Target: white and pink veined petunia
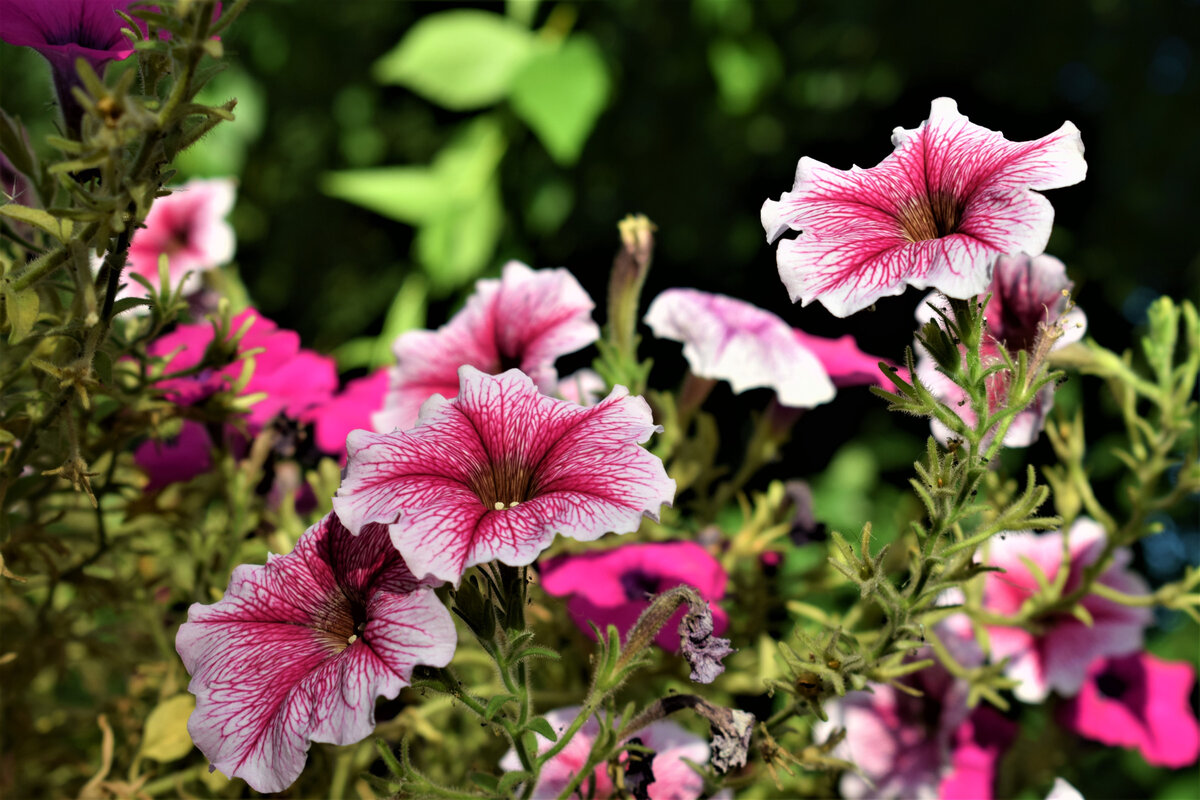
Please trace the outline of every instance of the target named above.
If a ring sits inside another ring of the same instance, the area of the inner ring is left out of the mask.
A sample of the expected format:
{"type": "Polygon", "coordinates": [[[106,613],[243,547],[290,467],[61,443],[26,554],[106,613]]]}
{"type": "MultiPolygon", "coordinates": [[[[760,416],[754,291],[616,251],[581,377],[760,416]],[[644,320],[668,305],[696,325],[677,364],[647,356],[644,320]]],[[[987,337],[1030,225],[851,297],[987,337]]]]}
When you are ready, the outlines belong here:
{"type": "MultiPolygon", "coordinates": [[[[1031,351],[1042,330],[1058,325],[1063,331],[1050,348],[1052,352],[1082,339],[1087,327],[1086,315],[1067,296],[1074,284],[1068,279],[1065,266],[1059,259],[1045,254],[1034,257],[1021,254],[1016,256],[1002,256],[997,259],[987,291],[978,298],[982,303],[985,295],[991,295],[984,312],[986,328],[981,354],[986,366],[1000,362],[1004,350],[1015,363],[1019,350],[1031,351]]],[[[1015,417],[1002,442],[1008,447],[1028,447],[1036,441],[1053,406],[1055,386],[1049,385],[1042,389],[1032,403],[1015,417]]],[[[975,415],[962,388],[940,372],[932,358],[918,345],[917,374],[934,395],[951,407],[970,425],[975,425],[975,415]]],[[[994,413],[1007,395],[1011,373],[1003,369],[987,378],[989,413],[994,413]]],[[[935,318],[934,305],[949,313],[937,294],[931,293],[919,306],[916,316],[921,325],[935,318]]],[[[951,436],[951,430],[935,419],[931,424],[934,435],[945,443],[951,436]]]]}
{"type": "Polygon", "coordinates": [[[662,428],[654,424],[648,404],[619,385],[601,402],[589,407],[543,395],[528,376],[514,369],[493,377],[470,366],[462,366],[455,400],[435,396],[425,403],[415,428],[380,435],[361,430],[349,434],[347,470],[332,506],[351,532],[373,522],[388,524],[394,544],[414,573],[457,583],[467,567],[494,560],[511,565],[529,565],[557,533],[585,542],[609,532],[625,533],[637,530],[644,515],[656,519],[661,505],[672,503],[676,483],[667,476],[661,460],[640,446],[662,428]]]}
{"type": "Polygon", "coordinates": [[[303,770],[310,741],[346,745],[367,737],[375,727],[374,706],[377,697],[393,698],[410,683],[415,665],[446,666],[456,647],[456,632],[451,616],[427,583],[417,580],[391,544],[385,527],[370,524],[352,537],[332,513],[303,534],[291,554],[269,557],[266,566],[242,565],[234,570],[225,597],[213,605],[193,604],[176,638],[176,647],[191,678],[189,689],[198,701],[187,725],[191,738],[216,769],[228,776],[242,778],[258,792],[278,792],[293,783],[303,770]]]}
{"type": "Polygon", "coordinates": [[[1000,134],[969,122],[951,98],[934,99],[929,118],[913,131],[896,127],[892,137],[895,150],[874,168],[841,171],[806,156],[799,161],[793,190],[763,204],[761,217],[770,244],[790,229],[801,233],[780,243],[777,257],[780,275],[794,302],[820,301],[833,315],[845,317],[869,306],[883,297],[901,294],[907,286],[937,289],[954,298],[967,298],[982,292],[988,283],[992,262],[999,255],[1020,253],[1040,254],[1047,244],[1053,221],[1053,207],[1038,191],[1074,185],[1086,176],[1080,132],[1069,121],[1044,138],[1026,142],[1010,142],[1000,134]]]}
{"type": "Polygon", "coordinates": [[[423,402],[436,393],[451,399],[459,389],[458,368],[466,364],[493,375],[515,367],[531,377],[543,393],[555,393],[558,380],[555,359],[591,344],[599,337],[599,329],[590,316],[595,303],[566,268],[535,270],[515,260],[505,264],[501,278],[480,280],[462,310],[437,331],[424,330],[404,332],[395,341],[394,350],[397,360],[383,410],[373,416],[372,424],[377,431],[411,428],[416,422],[423,402]]]}

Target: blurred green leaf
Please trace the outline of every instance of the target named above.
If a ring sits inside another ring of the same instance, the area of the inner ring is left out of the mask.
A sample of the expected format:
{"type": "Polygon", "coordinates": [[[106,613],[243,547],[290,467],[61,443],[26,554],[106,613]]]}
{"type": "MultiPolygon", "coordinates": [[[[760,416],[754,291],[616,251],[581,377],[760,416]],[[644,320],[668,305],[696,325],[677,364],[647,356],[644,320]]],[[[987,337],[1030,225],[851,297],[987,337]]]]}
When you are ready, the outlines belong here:
{"type": "Polygon", "coordinates": [[[498,182],[493,181],[475,197],[462,199],[454,205],[451,212],[422,227],[415,242],[417,260],[428,274],[433,292],[437,294],[446,294],[468,283],[480,274],[490,262],[502,228],[503,208],[498,182]]]}
{"type": "Polygon", "coordinates": [[[144,757],[165,763],[181,758],[192,751],[192,741],[187,730],[187,719],[195,707],[195,699],[189,694],[180,694],[163,701],[150,714],[146,721],[144,741],[141,753],[144,757]]]}
{"type": "Polygon", "coordinates": [[[557,163],[570,166],[577,161],[585,143],[609,98],[611,81],[600,49],[591,37],[577,33],[563,43],[559,49],[542,53],[531,59],[514,81],[511,99],[513,110],[533,131],[557,163]]]}
{"type": "Polygon", "coordinates": [[[14,202],[0,205],[0,213],[10,218],[33,226],[53,236],[61,242],[71,237],[72,224],[70,220],[54,216],[44,210],[32,208],[14,202]]]}
{"type": "Polygon", "coordinates": [[[3,293],[6,314],[10,328],[9,337],[9,343],[19,342],[29,335],[37,319],[40,302],[39,297],[34,289],[30,288],[19,292],[13,290],[6,281],[4,285],[3,293]]]}
{"type": "Polygon", "coordinates": [[[393,362],[392,343],[403,332],[425,327],[426,321],[426,308],[428,297],[428,288],[427,279],[419,273],[412,273],[407,276],[389,307],[382,331],[375,341],[375,347],[369,363],[372,369],[393,362]]]}
{"type": "Polygon", "coordinates": [[[447,187],[434,168],[418,166],[394,166],[327,173],[321,178],[320,185],[324,194],[362,206],[389,218],[412,225],[420,225],[443,213],[449,201],[447,187]]]}
{"type": "Polygon", "coordinates": [[[399,44],[375,63],[372,73],[377,81],[406,86],[431,101],[451,110],[467,110],[481,108],[498,102],[507,95],[515,77],[538,47],[537,38],[517,22],[491,12],[479,10],[454,10],[427,16],[412,27],[399,44]]]}

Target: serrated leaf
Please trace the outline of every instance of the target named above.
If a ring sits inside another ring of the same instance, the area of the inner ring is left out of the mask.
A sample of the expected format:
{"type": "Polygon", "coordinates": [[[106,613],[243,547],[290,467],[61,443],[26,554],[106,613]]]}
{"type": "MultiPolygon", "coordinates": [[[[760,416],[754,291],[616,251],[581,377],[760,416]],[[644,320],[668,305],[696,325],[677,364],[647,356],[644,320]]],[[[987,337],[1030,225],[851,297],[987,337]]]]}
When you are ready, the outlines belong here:
{"type": "Polygon", "coordinates": [[[527,725],[527,730],[535,732],[542,735],[550,742],[556,742],[558,737],[557,734],[549,722],[546,718],[539,717],[530,721],[527,725]]]}
{"type": "Polygon", "coordinates": [[[163,701],[150,714],[146,721],[143,744],[141,751],[142,756],[164,763],[176,760],[190,753],[193,745],[187,730],[187,719],[195,708],[195,700],[191,694],[180,694],[163,701]]]}
{"type": "Polygon", "coordinates": [[[7,203],[0,206],[0,214],[10,218],[37,228],[63,242],[70,237],[73,226],[71,220],[58,218],[43,210],[29,207],[16,203],[7,203]]]}
{"type": "Polygon", "coordinates": [[[9,336],[9,343],[16,343],[24,339],[30,334],[37,319],[40,301],[36,291],[30,288],[18,292],[13,290],[6,283],[3,292],[5,311],[10,329],[9,336]]]}
{"type": "Polygon", "coordinates": [[[500,101],[508,94],[514,79],[540,46],[532,33],[511,20],[491,12],[479,10],[452,10],[426,16],[409,30],[402,40],[373,65],[373,77],[380,82],[406,86],[429,100],[449,109],[458,111],[482,108],[500,101]]]}
{"type": "Polygon", "coordinates": [[[609,98],[611,83],[600,48],[591,38],[583,34],[575,34],[555,50],[542,53],[531,59],[514,81],[510,101],[514,111],[533,131],[555,161],[563,165],[571,165],[577,161],[585,143],[609,98]]]}

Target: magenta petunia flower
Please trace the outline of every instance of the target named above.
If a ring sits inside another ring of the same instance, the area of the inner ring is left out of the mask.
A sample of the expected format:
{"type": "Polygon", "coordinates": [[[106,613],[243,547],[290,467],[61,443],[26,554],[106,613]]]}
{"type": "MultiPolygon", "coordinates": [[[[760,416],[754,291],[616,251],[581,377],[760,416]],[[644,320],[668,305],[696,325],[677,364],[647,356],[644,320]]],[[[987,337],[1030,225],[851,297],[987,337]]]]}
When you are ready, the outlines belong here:
{"type": "Polygon", "coordinates": [[[607,532],[627,533],[638,529],[643,515],[656,518],[661,505],[671,503],[676,488],[659,459],[638,445],[661,429],[653,424],[648,404],[619,386],[597,405],[586,407],[540,394],[530,378],[515,369],[492,377],[470,366],[461,367],[458,395],[452,402],[436,395],[425,404],[415,428],[381,435],[357,430],[349,435],[346,474],[332,505],[352,532],[371,522],[388,523],[394,543],[415,574],[456,582],[468,566],[493,560],[512,565],[530,564],[551,542],[555,533],[590,542],[607,532]]]}
{"type": "MultiPolygon", "coordinates": [[[[634,736],[640,744],[654,751],[651,767],[654,780],[645,789],[650,800],[697,800],[703,792],[703,780],[683,759],[702,765],[709,761],[710,747],[704,739],[688,732],[674,722],[663,720],[654,723],[639,731],[634,736]]],[[[561,752],[548,761],[542,769],[533,794],[534,800],[552,800],[562,793],[586,762],[594,742],[599,733],[599,723],[593,717],[583,725],[561,752]]],[[[571,797],[605,800],[614,796],[615,788],[604,764],[596,767],[592,776],[584,781],[579,792],[571,797]]],[[[567,707],[546,712],[544,716],[559,736],[568,728],[580,711],[580,707],[567,707]]],[[[522,768],[515,750],[510,750],[500,762],[501,768],[509,773],[522,768]]],[[[545,752],[553,744],[538,733],[538,752],[545,752]]],[[[713,800],[728,800],[733,795],[727,789],[713,796],[713,800]]]]}
{"type": "Polygon", "coordinates": [[[1038,191],[1073,185],[1087,174],[1079,132],[1069,121],[1050,135],[1030,142],[1010,142],[1000,133],[970,123],[951,98],[937,98],[932,105],[929,119],[913,130],[896,128],[892,137],[895,150],[874,168],[841,171],[806,156],[799,161],[794,187],[777,201],[767,200],[762,207],[762,221],[770,244],[790,228],[802,233],[781,243],[778,252],[778,270],[793,300],[807,305],[817,299],[835,316],[848,316],[887,296],[902,294],[906,286],[937,289],[952,297],[967,298],[982,292],[989,281],[991,265],[996,256],[1021,252],[1041,254],[1049,238],[1054,209],[1038,191]]]}
{"type": "MultiPolygon", "coordinates": [[[[173,286],[183,283],[184,295],[195,293],[202,285],[201,272],[228,263],[234,254],[234,233],[226,218],[234,204],[235,184],[232,179],[197,180],[174,189],[173,193],[155,201],[145,221],[145,227],[136,231],[131,241],[128,256],[128,270],[145,278],[159,289],[159,258],[167,254],[169,278],[173,286]]],[[[140,284],[128,280],[120,296],[144,296],[145,290],[140,284]]]]}
{"type": "MultiPolygon", "coordinates": [[[[1000,363],[1003,350],[1015,361],[1019,350],[1031,351],[1041,329],[1060,324],[1064,333],[1051,346],[1052,351],[1081,340],[1086,330],[1087,320],[1083,310],[1070,304],[1066,295],[1073,287],[1062,262],[1048,254],[1034,257],[1023,255],[998,257],[986,294],[991,296],[984,313],[987,330],[981,353],[986,365],[1000,363]]],[[[934,360],[918,345],[917,374],[934,395],[953,408],[966,423],[975,425],[975,416],[962,389],[938,370],[934,360]]],[[[1043,388],[1031,404],[1014,418],[1004,438],[1007,447],[1027,447],[1035,442],[1053,405],[1054,387],[1050,385],[1043,388]]],[[[990,412],[996,411],[1007,395],[1012,373],[1001,370],[987,379],[990,412]]],[[[918,323],[924,324],[936,316],[930,304],[939,305],[938,295],[930,294],[917,310],[918,323]]],[[[945,443],[951,436],[951,431],[936,419],[930,424],[934,435],[945,443]]]]}
{"type": "MultiPolygon", "coordinates": [[[[1021,700],[1030,704],[1043,701],[1052,689],[1069,698],[1081,689],[1088,667],[1095,659],[1128,654],[1141,649],[1144,628],[1153,621],[1150,608],[1128,607],[1091,593],[1080,601],[1094,621],[1090,627],[1068,612],[1040,621],[1038,634],[1019,627],[988,625],[992,659],[1010,658],[1005,674],[1021,682],[1013,692],[1021,700]]],[[[1038,589],[1038,583],[1023,558],[1037,565],[1052,584],[1063,565],[1063,531],[1042,534],[1010,533],[991,539],[988,565],[1002,567],[1006,572],[985,572],[983,606],[994,614],[1015,614],[1038,589]]],[[[1080,517],[1067,532],[1069,556],[1064,594],[1078,587],[1082,570],[1098,558],[1104,545],[1105,530],[1091,519],[1080,517]]],[[[1132,556],[1124,547],[1116,552],[1114,563],[1099,576],[1098,582],[1127,594],[1146,594],[1148,588],[1141,577],[1126,568],[1132,556]]]]}
{"type": "MultiPolygon", "coordinates": [[[[540,566],[542,588],[551,595],[568,598],[568,612],[581,630],[591,633],[590,621],[604,631],[608,624],[615,624],[624,637],[650,603],[648,597],[684,584],[692,586],[708,603],[713,615],[715,634],[723,633],[728,624],[727,614],[715,603],[724,597],[728,577],[719,562],[701,546],[693,542],[675,542],[630,544],[599,552],[560,556],[546,560],[540,566]]],[[[680,645],[679,624],[686,609],[681,607],[659,632],[655,642],[667,652],[678,652],[680,645]]]]}
{"type": "Polygon", "coordinates": [[[120,32],[128,24],[114,12],[127,10],[134,0],[0,0],[0,39],[14,45],[27,46],[36,50],[50,62],[56,71],[65,70],[74,75],[75,58],[83,57],[97,70],[109,61],[125,59],[134,52],[133,42],[120,32]]]}
{"type": "Polygon", "coordinates": [[[1060,717],[1065,726],[1087,738],[1111,745],[1138,749],[1149,764],[1175,768],[1190,766],[1200,757],[1200,726],[1189,702],[1195,682],[1195,669],[1187,662],[1166,662],[1144,651],[1122,657],[1093,661],[1079,694],[1063,707],[1060,717]]]}
{"type": "Polygon", "coordinates": [[[369,375],[348,382],[342,391],[328,401],[314,407],[302,415],[302,421],[313,423],[316,445],[323,452],[344,457],[347,437],[351,430],[369,427],[372,415],[382,408],[388,388],[389,379],[388,370],[380,369],[369,375]]]}
{"type": "Polygon", "coordinates": [[[168,440],[162,441],[147,439],[134,450],[134,461],[149,477],[144,491],[155,491],[175,482],[184,482],[208,471],[212,466],[211,451],[214,443],[204,425],[194,420],[184,420],[178,435],[168,440]]]}
{"type": "Polygon", "coordinates": [[[380,696],[393,699],[411,680],[415,665],[446,666],[455,651],[456,633],[451,616],[427,584],[417,581],[393,548],[383,526],[367,526],[353,538],[331,513],[302,536],[291,554],[269,557],[266,566],[241,565],[234,570],[225,597],[213,605],[193,604],[176,638],[176,647],[191,678],[189,686],[198,703],[188,722],[189,735],[215,768],[230,777],[241,777],[258,792],[277,792],[289,786],[301,773],[310,741],[345,745],[364,739],[374,728],[374,702],[380,696]]]}
{"type": "Polygon", "coordinates": [[[515,367],[531,377],[543,393],[555,393],[558,378],[554,363],[557,358],[586,346],[597,339],[600,331],[590,316],[595,304],[567,269],[533,270],[517,261],[506,263],[500,280],[478,280],[475,291],[458,314],[437,331],[412,331],[401,334],[393,345],[397,360],[384,410],[373,417],[375,430],[409,429],[416,423],[422,403],[436,393],[451,399],[459,389],[458,368],[466,364],[493,375],[515,367]]]}

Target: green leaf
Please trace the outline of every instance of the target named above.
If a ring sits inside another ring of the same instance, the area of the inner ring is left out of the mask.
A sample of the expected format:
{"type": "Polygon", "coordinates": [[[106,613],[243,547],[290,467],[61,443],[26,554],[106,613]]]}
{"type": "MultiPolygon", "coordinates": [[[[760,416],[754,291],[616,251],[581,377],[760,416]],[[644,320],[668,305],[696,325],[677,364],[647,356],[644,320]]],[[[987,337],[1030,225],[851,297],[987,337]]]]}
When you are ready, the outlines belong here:
{"type": "Polygon", "coordinates": [[[539,717],[530,721],[527,726],[527,730],[533,731],[542,735],[550,742],[556,742],[558,737],[550,723],[545,718],[539,717]]]}
{"type": "Polygon", "coordinates": [[[320,181],[321,190],[327,195],[357,204],[391,219],[413,225],[423,224],[445,212],[450,200],[449,191],[435,169],[421,166],[394,166],[390,167],[333,172],[324,174],[320,181]]]}
{"type": "Polygon", "coordinates": [[[452,212],[421,228],[415,240],[416,258],[429,276],[432,291],[444,295],[467,284],[481,273],[490,262],[503,226],[503,210],[498,183],[493,181],[476,197],[454,206],[452,212]]]}
{"type": "Polygon", "coordinates": [[[480,772],[471,772],[468,777],[471,782],[488,792],[494,794],[498,792],[498,778],[492,775],[480,772]]]}
{"type": "Polygon", "coordinates": [[[179,694],[164,701],[151,711],[146,723],[143,744],[141,752],[142,756],[164,763],[184,757],[192,751],[192,741],[187,730],[187,718],[195,708],[195,701],[191,694],[179,694]]]}
{"type": "Polygon", "coordinates": [[[555,651],[546,647],[531,645],[520,650],[512,655],[512,659],[513,663],[529,658],[539,657],[557,661],[561,659],[561,655],[555,651]]]}
{"type": "Polygon", "coordinates": [[[140,306],[150,307],[152,303],[147,297],[127,297],[116,301],[113,306],[113,315],[114,317],[130,309],[140,306]]]}
{"type": "Polygon", "coordinates": [[[509,796],[513,791],[516,785],[531,778],[531,774],[525,771],[517,770],[519,771],[508,772],[501,776],[497,784],[496,790],[502,796],[509,796]]]}
{"type": "Polygon", "coordinates": [[[9,343],[17,343],[29,335],[37,319],[39,308],[39,298],[35,290],[31,287],[19,292],[13,291],[6,281],[3,291],[5,310],[10,329],[9,336],[9,343]]]}
{"type": "Polygon", "coordinates": [[[58,218],[43,210],[32,208],[16,203],[7,203],[0,206],[0,214],[35,227],[51,235],[60,241],[64,241],[70,237],[73,225],[70,220],[58,218]]]}
{"type": "Polygon", "coordinates": [[[499,709],[507,702],[518,699],[515,695],[509,694],[499,694],[492,697],[488,702],[483,715],[484,719],[491,720],[499,709]]]}
{"type": "Polygon", "coordinates": [[[563,165],[571,165],[577,161],[585,143],[609,98],[611,81],[600,49],[591,37],[584,34],[576,34],[563,43],[559,49],[539,54],[528,63],[514,81],[511,99],[513,110],[534,132],[555,161],[563,165]]]}
{"type": "Polygon", "coordinates": [[[411,28],[399,44],[375,63],[372,73],[377,81],[406,86],[429,100],[449,109],[461,111],[486,107],[503,99],[508,93],[515,77],[539,46],[536,37],[513,20],[483,10],[455,10],[428,15],[411,28]]]}

